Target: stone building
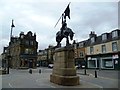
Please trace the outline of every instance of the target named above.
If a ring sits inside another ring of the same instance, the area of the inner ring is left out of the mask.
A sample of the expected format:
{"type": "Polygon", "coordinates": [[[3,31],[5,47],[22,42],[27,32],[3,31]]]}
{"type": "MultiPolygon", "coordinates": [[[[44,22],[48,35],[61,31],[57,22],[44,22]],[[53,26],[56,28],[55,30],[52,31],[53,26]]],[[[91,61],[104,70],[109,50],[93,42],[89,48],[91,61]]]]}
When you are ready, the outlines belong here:
{"type": "Polygon", "coordinates": [[[45,67],[49,65],[47,64],[53,64],[54,55],[54,51],[56,47],[56,46],[49,45],[48,48],[47,48],[43,50],[39,50],[38,55],[37,62],[41,65],[39,66],[44,66],[45,67]]]}
{"type": "Polygon", "coordinates": [[[19,35],[19,37],[11,37],[8,48],[8,51],[6,51],[10,54],[11,58],[9,62],[11,68],[35,68],[36,66],[37,54],[38,42],[36,40],[36,36],[35,32],[33,36],[33,34],[30,30],[27,34],[24,34],[24,32],[21,32],[19,35]]]}
{"type": "Polygon", "coordinates": [[[3,53],[1,54],[2,56],[2,67],[5,68],[6,68],[8,59],[7,57],[8,55],[7,49],[8,51],[8,47],[4,47],[3,49],[3,53]]]}
{"type": "MultiPolygon", "coordinates": [[[[89,34],[89,39],[82,41],[76,43],[76,42],[71,45],[74,46],[74,57],[75,63],[76,65],[80,64],[81,66],[84,65],[88,68],[106,69],[120,69],[120,31],[119,29],[115,29],[117,30],[114,30],[109,33],[104,33],[98,36],[93,31],[89,34]]],[[[49,46],[47,49],[43,50],[40,52],[41,54],[37,56],[40,58],[38,58],[41,63],[41,65],[46,66],[49,64],[54,62],[54,50],[57,48],[54,46],[49,46]]]]}
{"type": "Polygon", "coordinates": [[[56,48],[56,46],[49,45],[48,49],[47,47],[48,53],[48,63],[50,64],[54,62],[54,52],[56,48]]]}
{"type": "Polygon", "coordinates": [[[114,30],[109,33],[104,33],[98,36],[93,32],[91,32],[90,36],[87,42],[86,52],[87,54],[86,58],[87,60],[87,64],[88,68],[92,68],[105,69],[120,69],[120,31],[119,29],[115,29],[117,30],[114,30]]]}
{"type": "Polygon", "coordinates": [[[86,52],[85,51],[86,41],[80,41],[82,42],[75,43],[74,46],[74,53],[75,65],[80,65],[81,66],[86,64],[86,52]]]}
{"type": "Polygon", "coordinates": [[[89,39],[79,42],[74,44],[74,49],[75,53],[74,51],[75,64],[79,64],[81,65],[86,64],[87,68],[91,68],[106,69],[120,69],[120,31],[119,29],[115,29],[117,30],[114,30],[109,33],[104,33],[98,36],[96,35],[98,34],[94,34],[96,33],[92,31],[89,35],[89,39]]]}
{"type": "Polygon", "coordinates": [[[39,50],[37,58],[37,62],[38,66],[43,66],[44,67],[48,66],[48,53],[47,49],[43,50],[39,50]]]}

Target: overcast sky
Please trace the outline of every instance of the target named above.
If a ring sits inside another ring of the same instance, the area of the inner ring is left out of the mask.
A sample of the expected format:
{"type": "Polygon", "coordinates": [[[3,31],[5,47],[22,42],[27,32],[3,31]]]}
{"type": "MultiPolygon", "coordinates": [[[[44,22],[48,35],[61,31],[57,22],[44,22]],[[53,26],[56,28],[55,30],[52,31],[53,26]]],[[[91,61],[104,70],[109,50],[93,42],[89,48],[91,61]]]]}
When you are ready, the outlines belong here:
{"type": "MultiPolygon", "coordinates": [[[[55,36],[56,38],[56,32],[58,32],[61,26],[61,19],[60,21],[56,27],[55,29],[54,27],[55,25],[60,16],[67,6],[67,4],[71,1],[70,8],[70,15],[71,19],[68,19],[67,17],[68,28],[69,26],[73,30],[75,34],[74,38],[77,42],[88,39],[90,31],[96,31],[94,32],[98,34],[96,35],[101,35],[101,34],[106,32],[110,32],[115,29],[118,28],[118,0],[101,0],[101,2],[96,2],[99,0],[69,0],[70,1],[63,0],[37,0],[0,0],[0,28],[1,26],[0,35],[1,36],[0,43],[0,54],[3,50],[3,47],[8,45],[10,33],[11,20],[14,19],[14,23],[15,27],[13,30],[13,36],[18,36],[21,31],[22,31],[26,34],[29,31],[33,31],[31,32],[36,33],[37,37],[38,45],[38,49],[44,49],[48,47],[48,45],[56,45],[55,36]]],[[[62,42],[64,46],[65,43],[65,39],[62,42]]]]}

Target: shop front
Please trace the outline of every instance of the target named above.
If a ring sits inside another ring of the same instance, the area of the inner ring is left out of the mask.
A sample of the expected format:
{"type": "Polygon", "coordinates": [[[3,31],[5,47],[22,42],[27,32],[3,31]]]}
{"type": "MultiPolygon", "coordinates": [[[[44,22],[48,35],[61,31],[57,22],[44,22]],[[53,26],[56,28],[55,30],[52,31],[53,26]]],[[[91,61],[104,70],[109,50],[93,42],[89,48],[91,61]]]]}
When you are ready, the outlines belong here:
{"type": "Polygon", "coordinates": [[[87,62],[87,67],[90,68],[98,68],[98,62],[97,58],[88,57],[87,62]]]}
{"type": "Polygon", "coordinates": [[[88,68],[92,68],[105,69],[113,69],[117,70],[120,69],[120,61],[119,54],[116,54],[111,53],[107,54],[103,54],[93,55],[87,57],[87,66],[88,68]]]}
{"type": "Polygon", "coordinates": [[[112,57],[114,63],[114,67],[116,70],[120,70],[120,53],[116,53],[118,54],[113,54],[112,57]]]}
{"type": "Polygon", "coordinates": [[[113,61],[112,57],[102,57],[101,60],[101,69],[114,69],[114,59],[113,61]]]}
{"type": "Polygon", "coordinates": [[[36,68],[36,57],[31,55],[32,56],[22,55],[21,54],[20,63],[20,67],[32,68],[36,68]]]}

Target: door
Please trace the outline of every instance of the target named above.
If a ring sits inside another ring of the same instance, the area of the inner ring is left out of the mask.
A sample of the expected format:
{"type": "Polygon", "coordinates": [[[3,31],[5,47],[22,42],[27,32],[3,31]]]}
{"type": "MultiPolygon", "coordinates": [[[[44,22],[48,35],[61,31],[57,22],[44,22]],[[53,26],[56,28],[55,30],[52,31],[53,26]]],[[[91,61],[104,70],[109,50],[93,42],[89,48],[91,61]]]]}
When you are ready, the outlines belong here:
{"type": "Polygon", "coordinates": [[[29,68],[33,68],[33,59],[30,59],[29,62],[29,68]]]}

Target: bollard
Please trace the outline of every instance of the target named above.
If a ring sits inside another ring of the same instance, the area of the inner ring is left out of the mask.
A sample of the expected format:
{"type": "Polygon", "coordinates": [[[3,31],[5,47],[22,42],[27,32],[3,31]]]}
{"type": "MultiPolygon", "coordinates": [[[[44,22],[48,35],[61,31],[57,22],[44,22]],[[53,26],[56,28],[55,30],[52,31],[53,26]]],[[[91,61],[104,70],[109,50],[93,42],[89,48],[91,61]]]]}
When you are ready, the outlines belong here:
{"type": "Polygon", "coordinates": [[[30,68],[29,73],[32,74],[32,69],[31,70],[30,68]]]}
{"type": "Polygon", "coordinates": [[[86,70],[85,68],[84,73],[86,75],[87,75],[86,70]]]}
{"type": "Polygon", "coordinates": [[[9,67],[7,67],[7,74],[9,74],[9,67]]]}
{"type": "Polygon", "coordinates": [[[95,78],[97,78],[97,71],[95,69],[95,78]]]}
{"type": "Polygon", "coordinates": [[[39,69],[39,73],[41,73],[41,69],[39,69]]]}

